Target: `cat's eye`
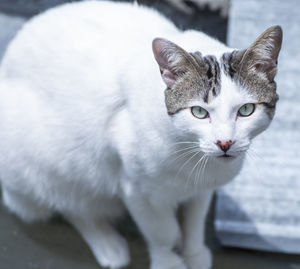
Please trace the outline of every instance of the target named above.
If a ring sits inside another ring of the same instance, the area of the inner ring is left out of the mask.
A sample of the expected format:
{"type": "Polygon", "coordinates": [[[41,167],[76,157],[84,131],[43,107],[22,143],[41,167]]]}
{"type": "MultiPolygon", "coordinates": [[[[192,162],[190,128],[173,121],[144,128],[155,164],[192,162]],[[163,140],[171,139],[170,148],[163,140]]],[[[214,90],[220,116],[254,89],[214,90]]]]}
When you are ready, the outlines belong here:
{"type": "Polygon", "coordinates": [[[203,108],[199,106],[193,106],[195,107],[191,107],[191,112],[193,115],[194,116],[197,118],[202,119],[207,118],[209,115],[208,111],[203,108]]]}
{"type": "Polygon", "coordinates": [[[243,107],[242,105],[238,111],[238,115],[242,117],[247,117],[249,116],[253,113],[255,109],[255,105],[251,103],[246,103],[248,104],[244,104],[243,107]]]}

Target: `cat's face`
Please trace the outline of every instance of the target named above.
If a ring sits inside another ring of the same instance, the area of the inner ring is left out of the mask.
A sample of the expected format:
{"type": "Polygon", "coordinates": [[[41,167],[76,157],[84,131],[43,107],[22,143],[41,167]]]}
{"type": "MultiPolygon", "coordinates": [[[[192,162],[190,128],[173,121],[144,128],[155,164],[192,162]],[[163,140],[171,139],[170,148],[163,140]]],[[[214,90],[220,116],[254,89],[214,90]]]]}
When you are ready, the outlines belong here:
{"type": "Polygon", "coordinates": [[[281,47],[282,37],[282,31],[279,25],[268,29],[246,50],[227,52],[219,58],[212,56],[202,56],[200,52],[188,53],[176,45],[164,39],[155,39],[152,44],[155,57],[160,67],[162,77],[167,86],[165,93],[165,99],[167,111],[176,127],[182,132],[191,135],[197,141],[201,151],[210,156],[220,157],[225,160],[232,159],[248,149],[251,139],[267,128],[273,118],[278,97],[274,80],[276,72],[278,55],[281,47]]]}

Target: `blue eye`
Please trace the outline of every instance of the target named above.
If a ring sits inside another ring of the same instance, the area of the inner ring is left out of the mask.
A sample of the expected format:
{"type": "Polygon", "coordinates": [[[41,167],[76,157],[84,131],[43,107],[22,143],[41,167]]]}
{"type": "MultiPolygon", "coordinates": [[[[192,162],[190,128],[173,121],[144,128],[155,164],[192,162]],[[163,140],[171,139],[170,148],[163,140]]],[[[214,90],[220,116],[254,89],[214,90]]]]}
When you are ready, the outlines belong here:
{"type": "Polygon", "coordinates": [[[247,117],[251,115],[254,111],[255,109],[255,105],[251,103],[247,103],[249,104],[245,104],[239,108],[241,109],[238,110],[238,115],[242,117],[247,117]]]}
{"type": "Polygon", "coordinates": [[[193,106],[195,107],[191,107],[191,112],[193,116],[199,119],[203,119],[208,117],[209,115],[208,111],[203,108],[199,106],[193,106]]]}

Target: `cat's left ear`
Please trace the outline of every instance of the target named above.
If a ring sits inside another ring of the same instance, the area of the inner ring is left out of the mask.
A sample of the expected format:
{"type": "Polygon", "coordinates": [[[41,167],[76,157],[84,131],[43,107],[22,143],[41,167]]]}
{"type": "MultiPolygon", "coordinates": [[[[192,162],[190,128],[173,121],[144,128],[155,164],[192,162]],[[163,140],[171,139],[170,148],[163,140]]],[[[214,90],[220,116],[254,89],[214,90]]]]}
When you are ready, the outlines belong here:
{"type": "Polygon", "coordinates": [[[256,71],[265,74],[269,81],[273,81],[277,71],[277,62],[282,43],[282,30],[280,26],[274,26],[269,28],[258,37],[251,46],[247,49],[245,54],[243,58],[246,62],[247,67],[250,69],[255,68],[256,71]]]}
{"type": "Polygon", "coordinates": [[[186,71],[187,65],[187,58],[189,57],[188,53],[177,45],[170,41],[162,38],[155,38],[152,43],[152,47],[154,56],[159,66],[162,78],[165,83],[168,87],[172,87],[179,76],[186,71]]]}

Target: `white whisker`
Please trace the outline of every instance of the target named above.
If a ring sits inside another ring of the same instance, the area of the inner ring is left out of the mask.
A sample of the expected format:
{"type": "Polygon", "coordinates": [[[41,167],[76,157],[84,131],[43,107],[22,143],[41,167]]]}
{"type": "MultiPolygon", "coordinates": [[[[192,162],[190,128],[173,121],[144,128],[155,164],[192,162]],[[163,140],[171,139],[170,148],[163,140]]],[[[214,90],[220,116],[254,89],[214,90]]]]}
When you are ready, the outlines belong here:
{"type": "Polygon", "coordinates": [[[197,175],[197,182],[196,180],[195,184],[196,186],[198,182],[202,181],[202,178],[203,170],[205,166],[205,164],[207,160],[208,155],[204,155],[205,157],[203,161],[199,167],[197,175]]]}
{"type": "Polygon", "coordinates": [[[195,149],[191,149],[186,152],[181,152],[179,155],[173,156],[177,158],[174,158],[168,161],[172,161],[170,162],[173,163],[178,160],[192,153],[200,151],[196,148],[195,149]]]}
{"type": "Polygon", "coordinates": [[[182,166],[180,168],[175,177],[177,178],[177,177],[185,166],[186,166],[186,164],[190,161],[198,154],[199,154],[200,151],[198,150],[196,153],[191,156],[188,160],[184,162],[182,166]]]}
{"type": "Polygon", "coordinates": [[[202,170],[201,179],[203,176],[203,179],[202,184],[206,185],[207,177],[205,177],[206,173],[205,175],[205,170],[209,159],[209,155],[205,160],[202,170]]]}
{"type": "Polygon", "coordinates": [[[197,146],[192,146],[188,147],[177,150],[176,151],[171,153],[170,155],[173,155],[186,150],[191,149],[195,149],[199,147],[197,146]]]}
{"type": "MultiPolygon", "coordinates": [[[[194,171],[198,165],[203,159],[205,156],[204,154],[202,157],[201,155],[201,158],[197,161],[195,165],[192,169],[187,180],[187,183],[189,183],[190,178],[192,175],[194,171]]],[[[200,154],[200,151],[199,152],[200,154]]],[[[195,183],[195,180],[194,181],[195,183]]]]}
{"type": "Polygon", "coordinates": [[[197,144],[198,146],[199,142],[191,141],[184,141],[182,142],[176,142],[171,144],[173,145],[188,144],[197,144]]]}

